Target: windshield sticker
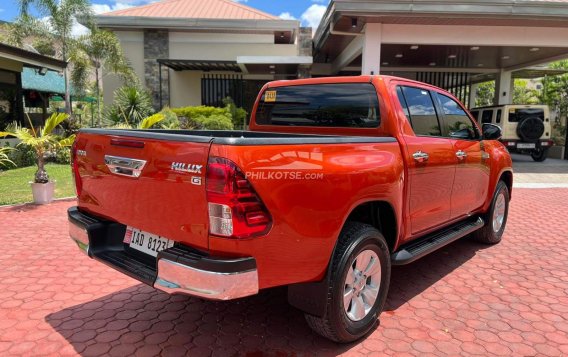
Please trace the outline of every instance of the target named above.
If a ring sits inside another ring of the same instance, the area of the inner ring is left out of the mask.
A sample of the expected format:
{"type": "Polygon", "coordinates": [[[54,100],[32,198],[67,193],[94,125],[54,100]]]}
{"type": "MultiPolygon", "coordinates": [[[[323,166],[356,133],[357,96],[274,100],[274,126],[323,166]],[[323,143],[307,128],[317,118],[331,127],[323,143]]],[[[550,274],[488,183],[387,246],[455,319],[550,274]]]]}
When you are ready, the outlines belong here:
{"type": "Polygon", "coordinates": [[[265,102],[276,102],[277,92],[275,91],[266,91],[265,94],[265,102]]]}

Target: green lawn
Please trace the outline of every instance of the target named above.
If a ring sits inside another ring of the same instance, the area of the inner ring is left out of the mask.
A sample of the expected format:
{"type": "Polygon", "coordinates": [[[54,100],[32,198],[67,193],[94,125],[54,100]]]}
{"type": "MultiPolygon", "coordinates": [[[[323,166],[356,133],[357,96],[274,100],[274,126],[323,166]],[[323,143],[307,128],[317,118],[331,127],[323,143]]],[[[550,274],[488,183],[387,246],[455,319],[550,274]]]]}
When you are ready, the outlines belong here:
{"type": "MultiPolygon", "coordinates": [[[[32,197],[31,188],[29,182],[32,181],[36,170],[36,166],[21,168],[0,172],[0,205],[18,204],[32,201],[32,197]]],[[[47,164],[46,169],[51,180],[56,180],[55,193],[55,197],[59,198],[75,196],[75,191],[72,178],[70,165],[52,164],[47,164]]]]}

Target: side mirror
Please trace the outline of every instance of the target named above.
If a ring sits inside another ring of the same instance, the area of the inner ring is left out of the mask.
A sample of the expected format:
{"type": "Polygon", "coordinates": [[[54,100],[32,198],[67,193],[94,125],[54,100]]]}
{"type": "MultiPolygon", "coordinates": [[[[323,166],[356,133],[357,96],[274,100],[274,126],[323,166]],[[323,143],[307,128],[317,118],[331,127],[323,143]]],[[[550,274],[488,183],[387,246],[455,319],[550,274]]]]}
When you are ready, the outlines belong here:
{"type": "Polygon", "coordinates": [[[499,126],[492,124],[486,123],[482,125],[483,140],[497,140],[501,138],[502,136],[502,130],[499,126]]]}

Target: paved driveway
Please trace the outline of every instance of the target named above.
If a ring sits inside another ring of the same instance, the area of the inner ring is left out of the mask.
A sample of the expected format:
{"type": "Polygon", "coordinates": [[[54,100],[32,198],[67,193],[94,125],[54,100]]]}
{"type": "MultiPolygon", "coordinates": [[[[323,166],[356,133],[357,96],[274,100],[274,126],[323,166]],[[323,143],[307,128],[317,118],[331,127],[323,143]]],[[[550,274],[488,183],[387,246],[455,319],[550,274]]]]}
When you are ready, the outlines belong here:
{"type": "Polygon", "coordinates": [[[509,224],[502,244],[490,248],[468,240],[461,240],[411,265],[393,268],[392,285],[380,326],[360,342],[348,345],[337,345],[315,335],[308,328],[301,313],[287,305],[285,288],[261,292],[258,296],[226,303],[212,302],[181,296],[172,297],[141,284],[85,257],[67,237],[66,209],[73,203],[61,202],[41,207],[31,206],[0,211],[0,355],[163,355],[180,356],[188,353],[192,356],[211,355],[225,356],[247,354],[252,356],[271,355],[337,355],[452,355],[555,356],[568,355],[568,263],[566,204],[568,200],[568,189],[518,189],[514,191],[509,224]]]}

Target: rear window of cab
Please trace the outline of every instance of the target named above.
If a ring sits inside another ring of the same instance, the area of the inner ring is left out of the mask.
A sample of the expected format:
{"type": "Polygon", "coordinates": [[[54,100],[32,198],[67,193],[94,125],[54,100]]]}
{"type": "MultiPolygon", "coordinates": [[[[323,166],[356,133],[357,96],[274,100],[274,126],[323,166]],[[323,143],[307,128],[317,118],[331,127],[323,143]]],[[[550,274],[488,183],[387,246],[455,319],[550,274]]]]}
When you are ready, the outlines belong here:
{"type": "Polygon", "coordinates": [[[255,115],[256,125],[297,126],[330,127],[367,128],[377,128],[380,124],[380,114],[378,98],[375,88],[371,83],[336,83],[332,84],[320,84],[269,88],[263,93],[255,115]]]}

